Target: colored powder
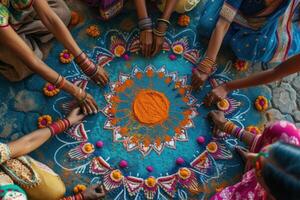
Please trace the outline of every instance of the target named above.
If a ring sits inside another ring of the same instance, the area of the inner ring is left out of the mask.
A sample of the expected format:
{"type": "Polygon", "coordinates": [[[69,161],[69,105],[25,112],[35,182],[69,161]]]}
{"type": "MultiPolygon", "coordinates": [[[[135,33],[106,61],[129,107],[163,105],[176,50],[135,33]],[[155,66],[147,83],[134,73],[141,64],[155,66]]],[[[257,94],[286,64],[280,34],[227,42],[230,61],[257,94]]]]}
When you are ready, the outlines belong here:
{"type": "Polygon", "coordinates": [[[163,123],[168,118],[169,114],[169,109],[170,103],[166,96],[162,93],[153,90],[147,89],[145,90],[141,90],[136,96],[133,102],[133,112],[137,120],[141,123],[148,125],[153,125],[163,123]]]}

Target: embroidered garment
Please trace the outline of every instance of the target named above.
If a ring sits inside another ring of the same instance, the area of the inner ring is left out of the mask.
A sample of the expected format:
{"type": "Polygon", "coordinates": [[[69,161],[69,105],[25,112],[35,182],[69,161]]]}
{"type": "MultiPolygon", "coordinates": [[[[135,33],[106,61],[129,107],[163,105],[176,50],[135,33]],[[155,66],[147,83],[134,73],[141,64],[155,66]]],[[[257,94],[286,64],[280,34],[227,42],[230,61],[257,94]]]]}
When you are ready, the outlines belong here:
{"type": "MultiPolygon", "coordinates": [[[[0,168],[4,171],[0,171],[0,198],[2,189],[1,191],[2,186],[11,185],[15,184],[21,187],[25,190],[27,195],[29,199],[38,200],[42,195],[44,200],[49,200],[62,198],[64,194],[66,189],[64,184],[56,173],[47,166],[35,160],[28,156],[23,156],[16,158],[10,158],[10,151],[8,145],[0,143],[0,168]]],[[[7,194],[6,193],[1,196],[7,195],[7,200],[14,196],[21,199],[24,197],[20,194],[12,191],[7,194]]]]}
{"type": "Polygon", "coordinates": [[[86,1],[88,5],[99,8],[99,11],[101,19],[106,20],[108,20],[120,13],[123,8],[125,1],[126,0],[84,0],[86,1]]]}
{"type": "Polygon", "coordinates": [[[14,184],[7,184],[9,185],[0,186],[0,199],[3,200],[27,200],[26,194],[25,194],[24,190],[23,190],[18,186],[14,184]]]}
{"type": "Polygon", "coordinates": [[[24,14],[25,11],[28,10],[32,9],[31,7],[33,0],[0,0],[0,27],[4,27],[9,25],[10,24],[17,25],[22,18],[24,14]]]}
{"type": "Polygon", "coordinates": [[[294,16],[298,14],[299,4],[300,0],[275,0],[271,1],[237,0],[208,0],[204,6],[202,16],[200,17],[199,26],[201,30],[206,30],[206,34],[210,34],[215,27],[217,21],[220,17],[232,23],[224,41],[225,43],[229,43],[234,53],[240,59],[255,62],[281,62],[294,55],[300,52],[300,33],[299,18],[294,16]]]}
{"type": "MultiPolygon", "coordinates": [[[[243,176],[241,181],[236,184],[232,186],[227,187],[223,190],[212,197],[211,200],[266,200],[266,196],[264,190],[257,181],[256,177],[255,170],[250,168],[250,163],[247,163],[246,170],[249,170],[243,176]]],[[[262,148],[279,140],[296,145],[300,146],[300,130],[293,124],[289,122],[285,121],[280,121],[272,124],[266,127],[264,131],[261,135],[257,135],[254,141],[251,145],[250,151],[256,153],[262,150],[262,148]]]]}
{"type": "MultiPolygon", "coordinates": [[[[6,27],[10,25],[34,52],[36,56],[42,59],[44,55],[42,49],[44,49],[46,43],[50,41],[53,37],[52,33],[50,33],[41,20],[31,5],[34,3],[33,0],[0,0],[0,29],[6,27]]],[[[0,72],[3,76],[11,81],[18,81],[22,80],[28,76],[32,74],[32,71],[12,52],[0,44],[0,72]]],[[[70,22],[70,12],[67,6],[63,0],[47,0],[49,5],[53,10],[66,25],[70,22]]]]}

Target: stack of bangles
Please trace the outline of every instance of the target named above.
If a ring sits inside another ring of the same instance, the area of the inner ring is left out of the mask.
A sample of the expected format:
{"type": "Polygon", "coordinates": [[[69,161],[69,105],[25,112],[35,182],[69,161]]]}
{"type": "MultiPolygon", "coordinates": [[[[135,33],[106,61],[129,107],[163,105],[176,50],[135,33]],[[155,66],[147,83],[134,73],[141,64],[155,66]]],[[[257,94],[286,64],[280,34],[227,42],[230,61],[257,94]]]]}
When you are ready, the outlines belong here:
{"type": "Polygon", "coordinates": [[[145,30],[149,31],[152,31],[152,22],[151,18],[146,18],[139,20],[138,25],[138,26],[141,31],[147,31],[145,30]]]}
{"type": "Polygon", "coordinates": [[[198,67],[196,69],[204,73],[209,75],[210,74],[211,74],[216,67],[216,64],[214,60],[210,58],[206,57],[200,62],[200,63],[198,67]]]}
{"type": "Polygon", "coordinates": [[[71,125],[69,120],[67,119],[62,119],[60,120],[59,120],[55,122],[48,126],[48,127],[50,130],[52,136],[54,136],[58,134],[63,132],[69,128],[70,126],[71,125]]]}
{"type": "MultiPolygon", "coordinates": [[[[166,34],[166,32],[164,32],[160,31],[156,28],[153,29],[153,34],[159,37],[164,37],[166,34]]],[[[171,23],[167,20],[162,18],[158,18],[157,21],[159,24],[163,24],[166,26],[166,30],[170,24],[171,23]]]]}
{"type": "Polygon", "coordinates": [[[56,88],[59,89],[63,88],[64,84],[65,86],[66,80],[63,76],[62,77],[59,73],[57,80],[56,78],[56,81],[52,84],[55,85],[56,88]]]}
{"type": "Polygon", "coordinates": [[[84,73],[85,74],[91,78],[92,78],[96,75],[98,71],[98,67],[92,62],[84,52],[82,52],[77,56],[75,57],[75,61],[79,66],[84,73]]]}
{"type": "MultiPolygon", "coordinates": [[[[232,122],[228,120],[224,125],[222,131],[224,131],[224,132],[233,136],[241,140],[242,140],[242,139],[244,135],[245,131],[244,129],[239,127],[232,122]]],[[[252,139],[250,143],[250,147],[255,146],[255,144],[258,140],[259,139],[259,135],[253,135],[252,139]]]]}
{"type": "Polygon", "coordinates": [[[236,125],[232,122],[228,120],[225,124],[223,128],[223,130],[224,132],[233,136],[239,139],[242,139],[242,137],[244,133],[244,129],[241,128],[236,125]]]}
{"type": "Polygon", "coordinates": [[[84,198],[82,194],[80,193],[74,195],[73,196],[65,197],[59,200],[84,200],[84,198]]]}

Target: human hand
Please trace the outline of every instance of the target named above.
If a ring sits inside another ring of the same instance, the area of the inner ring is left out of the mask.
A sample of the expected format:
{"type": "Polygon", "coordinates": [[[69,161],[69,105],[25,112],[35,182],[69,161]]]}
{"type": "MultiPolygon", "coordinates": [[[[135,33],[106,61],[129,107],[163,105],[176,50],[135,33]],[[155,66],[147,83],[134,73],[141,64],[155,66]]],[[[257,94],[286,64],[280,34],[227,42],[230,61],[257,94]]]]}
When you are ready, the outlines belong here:
{"type": "Polygon", "coordinates": [[[104,67],[98,65],[97,73],[92,77],[90,78],[98,85],[104,87],[109,81],[109,77],[107,73],[104,68],[104,67]]]}
{"type": "Polygon", "coordinates": [[[95,114],[99,111],[98,106],[96,102],[92,96],[86,92],[84,91],[80,88],[78,88],[79,92],[76,92],[74,95],[74,97],[78,100],[79,104],[80,107],[84,115],[85,114],[95,114]]]}
{"type": "Polygon", "coordinates": [[[223,85],[220,85],[212,90],[207,96],[204,101],[207,106],[211,106],[212,104],[216,103],[221,100],[226,98],[229,92],[229,90],[226,84],[221,84],[223,85]]]}
{"type": "Polygon", "coordinates": [[[208,79],[209,75],[200,71],[201,70],[195,69],[194,68],[192,75],[192,80],[191,85],[193,90],[196,91],[200,89],[204,84],[207,79],[208,79]]]}
{"type": "Polygon", "coordinates": [[[227,119],[225,117],[224,112],[215,110],[213,111],[212,111],[208,113],[208,117],[211,118],[211,119],[215,125],[215,127],[219,129],[219,130],[223,130],[222,129],[227,121],[227,119]]]}
{"type": "Polygon", "coordinates": [[[243,148],[239,147],[234,148],[236,149],[236,150],[239,154],[245,163],[246,162],[249,160],[250,162],[256,158],[257,154],[253,153],[251,153],[247,151],[243,148]]]}
{"type": "Polygon", "coordinates": [[[142,54],[146,57],[150,57],[151,55],[152,46],[153,42],[153,38],[152,31],[150,30],[144,30],[140,32],[140,40],[141,50],[142,54]]]}
{"type": "Polygon", "coordinates": [[[104,196],[105,198],[105,191],[103,187],[103,185],[93,185],[95,186],[91,186],[86,189],[86,190],[82,192],[83,199],[86,200],[98,200],[103,198],[104,196]]]}
{"type": "Polygon", "coordinates": [[[153,38],[153,42],[151,54],[151,57],[155,56],[162,48],[164,41],[164,37],[162,37],[154,35],[153,38]]]}
{"type": "Polygon", "coordinates": [[[67,118],[69,121],[71,126],[77,124],[81,122],[82,120],[86,115],[85,115],[81,112],[79,107],[78,107],[74,109],[69,113],[69,114],[67,118]]]}

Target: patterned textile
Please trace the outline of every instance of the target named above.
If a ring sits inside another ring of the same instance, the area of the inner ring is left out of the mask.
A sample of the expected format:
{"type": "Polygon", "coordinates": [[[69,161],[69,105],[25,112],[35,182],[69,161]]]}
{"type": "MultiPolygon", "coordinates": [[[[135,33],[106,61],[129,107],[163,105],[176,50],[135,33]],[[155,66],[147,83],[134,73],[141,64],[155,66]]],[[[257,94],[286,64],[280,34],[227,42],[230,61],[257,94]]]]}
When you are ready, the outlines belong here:
{"type": "Polygon", "coordinates": [[[202,9],[201,17],[199,22],[200,28],[207,30],[206,35],[207,37],[215,27],[216,22],[220,16],[232,23],[230,28],[225,38],[225,42],[230,44],[231,47],[236,56],[240,59],[256,62],[262,61],[263,62],[281,62],[294,55],[300,52],[300,43],[298,39],[300,36],[300,26],[293,16],[297,13],[297,7],[299,4],[299,0],[274,1],[270,4],[267,4],[263,1],[237,0],[226,0],[223,4],[223,0],[208,0],[202,9]]]}
{"type": "Polygon", "coordinates": [[[25,10],[29,10],[31,7],[33,0],[0,0],[0,27],[4,27],[10,24],[18,24],[22,18],[24,14],[25,10]]]}
{"type": "Polygon", "coordinates": [[[0,199],[3,200],[27,200],[26,193],[18,186],[14,184],[7,184],[9,185],[1,186],[0,187],[0,199]]]}
{"type": "Polygon", "coordinates": [[[8,146],[9,145],[3,144],[5,143],[0,143],[0,164],[1,164],[10,159],[10,150],[8,146]]]}
{"type": "MultiPolygon", "coordinates": [[[[250,170],[244,174],[241,181],[236,184],[232,186],[227,187],[212,197],[211,200],[241,200],[239,199],[248,200],[266,200],[266,195],[264,190],[257,181],[255,171],[254,169],[250,169],[250,163],[247,163],[246,171],[248,168],[250,170]]],[[[251,147],[250,152],[259,152],[262,148],[279,140],[296,145],[300,146],[300,130],[296,128],[294,124],[286,121],[280,121],[270,125],[266,127],[262,135],[257,135],[251,147]]]]}

